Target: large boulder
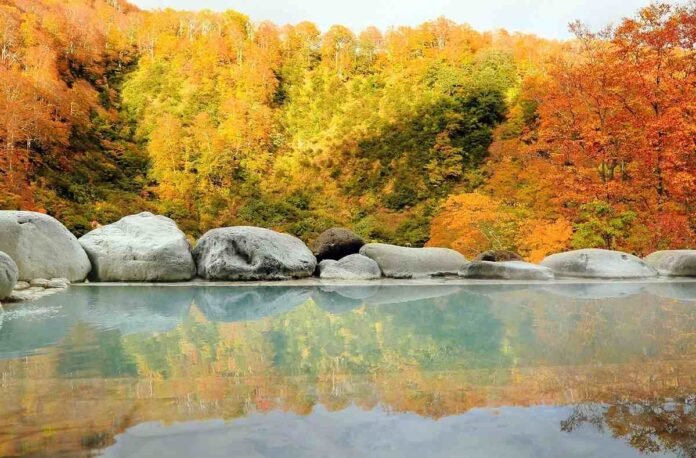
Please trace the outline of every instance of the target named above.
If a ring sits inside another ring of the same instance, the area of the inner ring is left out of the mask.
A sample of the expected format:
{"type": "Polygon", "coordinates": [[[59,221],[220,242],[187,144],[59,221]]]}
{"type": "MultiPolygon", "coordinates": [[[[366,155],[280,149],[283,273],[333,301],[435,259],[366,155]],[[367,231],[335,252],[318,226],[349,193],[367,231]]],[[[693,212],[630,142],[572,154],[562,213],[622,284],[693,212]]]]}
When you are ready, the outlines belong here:
{"type": "Polygon", "coordinates": [[[553,271],[549,268],[521,261],[505,261],[501,262],[483,261],[476,261],[467,265],[459,272],[459,276],[466,278],[479,279],[527,280],[550,280],[554,278],[553,271]]]}
{"type": "Polygon", "coordinates": [[[669,276],[673,276],[696,277],[696,250],[667,250],[652,253],[644,259],[645,263],[656,269],[660,275],[669,276]]]}
{"type": "Polygon", "coordinates": [[[456,251],[445,248],[410,248],[378,243],[364,245],[359,253],[370,258],[377,262],[384,276],[392,278],[413,278],[448,275],[457,275],[458,271],[468,262],[464,256],[456,251]]]}
{"type": "Polygon", "coordinates": [[[75,236],[71,233],[57,220],[47,215],[39,213],[22,211],[0,211],[0,250],[8,254],[16,262],[19,272],[19,279],[27,281],[37,278],[65,278],[73,282],[83,281],[87,276],[91,268],[90,261],[75,236]]]}
{"type": "Polygon", "coordinates": [[[325,260],[319,263],[319,268],[320,278],[325,279],[367,280],[376,279],[381,278],[381,270],[377,263],[373,260],[365,256],[358,254],[353,254],[342,258],[338,261],[330,259],[325,260]]]}
{"type": "Polygon", "coordinates": [[[18,280],[19,272],[16,263],[6,254],[0,251],[0,299],[3,299],[11,295],[18,280]]]}
{"type": "Polygon", "coordinates": [[[148,212],[127,216],[112,224],[103,226],[90,232],[78,240],[88,255],[92,264],[91,280],[98,281],[135,281],[161,282],[189,280],[195,276],[196,268],[190,250],[190,246],[183,232],[179,230],[175,222],[167,217],[155,215],[148,212]]]}
{"type": "Polygon", "coordinates": [[[589,278],[612,279],[647,278],[657,276],[657,271],[645,263],[638,257],[622,252],[599,249],[583,249],[556,254],[546,257],[540,264],[551,269],[559,276],[589,278]]]}
{"type": "Polygon", "coordinates": [[[475,261],[503,262],[510,261],[524,261],[524,259],[518,254],[514,252],[506,250],[489,250],[479,254],[474,260],[475,261]]]}
{"type": "Polygon", "coordinates": [[[198,275],[209,280],[280,280],[307,277],[312,275],[316,267],[316,258],[302,241],[290,235],[255,227],[238,226],[211,230],[202,236],[192,252],[198,268],[198,275]]]}
{"type": "Polygon", "coordinates": [[[348,229],[342,228],[332,228],[325,231],[316,239],[312,245],[312,250],[318,262],[328,259],[338,260],[349,255],[358,253],[360,249],[365,243],[361,238],[348,229]]]}

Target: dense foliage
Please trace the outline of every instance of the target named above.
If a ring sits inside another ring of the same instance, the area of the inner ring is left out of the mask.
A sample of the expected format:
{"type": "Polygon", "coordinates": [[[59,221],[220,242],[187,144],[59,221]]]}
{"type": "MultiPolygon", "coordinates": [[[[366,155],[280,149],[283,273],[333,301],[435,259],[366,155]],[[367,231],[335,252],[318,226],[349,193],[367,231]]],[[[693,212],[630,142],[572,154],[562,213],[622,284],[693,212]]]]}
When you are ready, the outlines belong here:
{"type": "Polygon", "coordinates": [[[411,245],[449,245],[469,254],[488,248],[514,248],[533,260],[567,247],[601,246],[643,253],[655,248],[693,245],[696,221],[692,194],[696,191],[694,8],[654,4],[612,29],[596,34],[574,24],[577,39],[563,44],[503,31],[481,33],[444,19],[382,32],[372,27],[357,34],[339,25],[323,33],[309,22],[280,27],[270,23],[255,24],[239,12],[140,11],[120,0],[0,0],[2,54],[0,58],[0,208],[36,209],[54,214],[77,234],[126,214],[150,208],[172,217],[193,237],[213,227],[238,224],[260,225],[290,232],[308,240],[332,225],[349,226],[368,239],[411,245]]]}
{"type": "Polygon", "coordinates": [[[133,141],[131,134],[119,115],[120,104],[119,91],[123,77],[135,63],[137,49],[127,43],[120,31],[127,28],[135,8],[118,1],[14,1],[2,0],[0,7],[0,209],[20,208],[46,211],[59,217],[72,229],[79,233],[89,229],[91,220],[108,221],[120,215],[124,208],[145,208],[148,204],[139,196],[148,160],[133,141]]]}

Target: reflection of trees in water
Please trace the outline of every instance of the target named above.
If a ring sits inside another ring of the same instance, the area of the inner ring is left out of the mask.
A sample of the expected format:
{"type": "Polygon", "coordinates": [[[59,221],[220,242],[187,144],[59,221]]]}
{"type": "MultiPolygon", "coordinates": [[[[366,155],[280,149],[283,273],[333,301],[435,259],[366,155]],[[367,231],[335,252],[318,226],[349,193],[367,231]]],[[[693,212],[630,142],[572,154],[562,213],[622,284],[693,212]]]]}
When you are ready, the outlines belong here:
{"type": "Polygon", "coordinates": [[[675,358],[680,359],[693,352],[696,326],[696,312],[695,301],[679,301],[675,299],[659,299],[644,292],[630,297],[609,297],[601,299],[581,297],[574,298],[548,294],[538,288],[494,296],[491,307],[495,316],[501,320],[520,365],[576,365],[602,363],[622,364],[642,360],[675,358]]]}
{"type": "Polygon", "coordinates": [[[587,425],[591,426],[599,432],[604,432],[605,428],[604,419],[605,407],[600,404],[588,403],[590,404],[581,404],[574,406],[572,412],[567,419],[561,422],[561,431],[570,433],[582,426],[587,425]]]}
{"type": "Polygon", "coordinates": [[[644,453],[675,453],[678,457],[689,458],[696,458],[696,399],[692,396],[683,398],[636,401],[623,401],[610,404],[581,404],[574,406],[572,412],[567,419],[561,422],[561,431],[571,433],[588,424],[602,433],[607,427],[615,437],[624,438],[630,446],[644,453]]]}
{"type": "MultiPolygon", "coordinates": [[[[390,410],[435,418],[463,413],[475,407],[498,406],[565,405],[570,402],[583,403],[564,424],[570,431],[582,424],[611,425],[602,406],[615,405],[615,399],[641,399],[656,396],[680,398],[696,389],[696,369],[696,311],[692,303],[651,299],[643,295],[626,298],[593,299],[552,296],[538,288],[494,290],[483,286],[475,288],[381,288],[373,289],[351,287],[317,290],[303,288],[247,289],[201,288],[193,301],[191,291],[175,289],[174,297],[155,289],[134,304],[124,289],[98,290],[68,295],[70,316],[60,320],[20,321],[2,330],[0,346],[19,331],[30,331],[39,345],[55,324],[61,324],[60,343],[35,356],[0,361],[3,395],[0,399],[0,454],[12,454],[13,448],[4,448],[2,431],[32,432],[19,446],[39,452],[46,443],[40,431],[47,422],[67,445],[67,436],[110,438],[128,425],[151,420],[185,421],[194,419],[235,418],[254,412],[278,409],[307,415],[317,403],[334,412],[352,404],[368,410],[378,405],[390,410]]],[[[24,338],[22,352],[23,357],[35,344],[24,338]]]]}
{"type": "Polygon", "coordinates": [[[62,378],[98,377],[102,378],[119,377],[132,377],[137,376],[137,367],[131,356],[124,349],[121,334],[117,329],[98,332],[93,328],[83,323],[78,323],[59,345],[60,349],[57,353],[56,362],[56,373],[62,378]]]}

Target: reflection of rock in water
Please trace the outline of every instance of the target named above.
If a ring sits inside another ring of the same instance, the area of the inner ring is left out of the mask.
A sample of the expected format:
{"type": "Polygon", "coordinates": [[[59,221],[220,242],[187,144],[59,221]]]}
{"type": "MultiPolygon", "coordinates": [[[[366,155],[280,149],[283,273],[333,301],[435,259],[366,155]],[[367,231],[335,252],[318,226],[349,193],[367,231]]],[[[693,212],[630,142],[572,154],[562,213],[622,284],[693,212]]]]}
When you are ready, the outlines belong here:
{"type": "Polygon", "coordinates": [[[192,302],[194,293],[192,288],[185,287],[145,286],[123,286],[91,287],[79,288],[85,291],[87,306],[81,316],[82,320],[100,329],[117,329],[124,335],[142,332],[164,332],[175,328],[185,317],[192,302]]]}
{"type": "Polygon", "coordinates": [[[344,297],[347,298],[359,300],[363,300],[371,297],[379,291],[381,287],[380,285],[358,286],[349,286],[334,285],[330,286],[322,286],[320,290],[329,293],[335,293],[344,297]]]}
{"type": "Polygon", "coordinates": [[[652,283],[648,285],[646,289],[648,293],[661,298],[672,299],[683,301],[696,302],[696,282],[667,282],[663,283],[652,283]]]}
{"type": "Polygon", "coordinates": [[[461,291],[461,287],[456,285],[422,285],[410,287],[406,287],[401,285],[384,285],[373,295],[365,300],[365,304],[372,304],[376,305],[402,303],[429,299],[451,295],[461,291]]]}
{"type": "Polygon", "coordinates": [[[310,292],[307,288],[299,287],[268,286],[264,287],[248,287],[235,286],[231,287],[205,287],[196,289],[195,301],[197,306],[210,321],[218,321],[229,322],[254,320],[290,311],[310,298],[310,292]]]}
{"type": "Polygon", "coordinates": [[[78,320],[78,313],[84,301],[81,297],[82,293],[74,288],[53,296],[41,298],[35,301],[17,306],[7,306],[4,313],[0,312],[3,316],[0,331],[0,359],[16,358],[36,353],[41,349],[55,344],[61,340],[78,320]]]}
{"type": "Polygon", "coordinates": [[[358,299],[353,299],[346,297],[334,292],[328,292],[318,289],[314,289],[311,294],[312,300],[321,308],[328,313],[337,314],[348,312],[363,305],[363,301],[358,299]]]}
{"type": "Polygon", "coordinates": [[[644,289],[645,285],[638,283],[625,283],[617,281],[609,283],[580,283],[556,284],[547,286],[543,288],[545,291],[555,295],[575,299],[599,299],[622,298],[639,294],[644,289]]]}
{"type": "Polygon", "coordinates": [[[376,294],[380,287],[379,285],[372,286],[328,286],[312,289],[312,298],[317,305],[327,312],[334,314],[339,314],[344,313],[359,307],[364,304],[367,299],[376,294]]]}
{"type": "Polygon", "coordinates": [[[547,282],[538,284],[536,283],[499,283],[482,284],[469,284],[461,286],[461,291],[487,297],[495,297],[508,294],[514,295],[521,293],[538,292],[543,290],[547,282]]]}
{"type": "Polygon", "coordinates": [[[380,305],[404,303],[449,296],[461,291],[461,287],[456,285],[423,285],[406,287],[401,285],[371,285],[369,286],[339,286],[323,287],[312,292],[312,297],[321,308],[329,312],[338,314],[347,312],[362,305],[380,305]]]}

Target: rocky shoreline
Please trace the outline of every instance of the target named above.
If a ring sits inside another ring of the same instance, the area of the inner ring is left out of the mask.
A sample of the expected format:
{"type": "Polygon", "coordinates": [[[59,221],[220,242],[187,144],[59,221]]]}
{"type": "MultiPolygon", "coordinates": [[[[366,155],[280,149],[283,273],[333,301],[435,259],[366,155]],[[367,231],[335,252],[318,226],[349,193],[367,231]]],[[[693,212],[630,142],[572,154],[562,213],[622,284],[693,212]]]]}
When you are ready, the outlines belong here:
{"type": "Polygon", "coordinates": [[[470,261],[456,251],[446,248],[413,248],[377,243],[367,243],[345,228],[332,228],[321,234],[310,248],[298,238],[263,228],[243,226],[213,229],[202,236],[193,248],[172,219],[146,212],[125,217],[115,223],[98,228],[78,239],[57,220],[45,214],[22,211],[0,211],[0,300],[11,303],[31,300],[65,289],[72,283],[152,283],[189,282],[199,279],[212,282],[249,282],[283,281],[316,277],[323,280],[346,281],[373,281],[381,279],[410,279],[451,278],[511,281],[546,281],[566,278],[611,280],[652,279],[659,277],[696,277],[696,250],[677,250],[656,252],[642,259],[627,253],[598,249],[584,249],[550,255],[539,264],[526,263],[518,254],[507,251],[489,251],[470,261]]]}

